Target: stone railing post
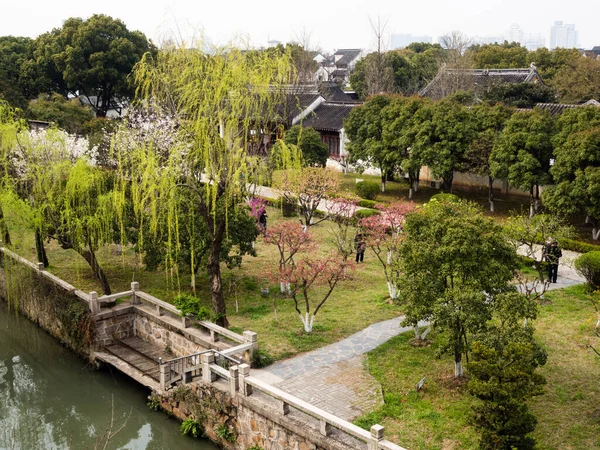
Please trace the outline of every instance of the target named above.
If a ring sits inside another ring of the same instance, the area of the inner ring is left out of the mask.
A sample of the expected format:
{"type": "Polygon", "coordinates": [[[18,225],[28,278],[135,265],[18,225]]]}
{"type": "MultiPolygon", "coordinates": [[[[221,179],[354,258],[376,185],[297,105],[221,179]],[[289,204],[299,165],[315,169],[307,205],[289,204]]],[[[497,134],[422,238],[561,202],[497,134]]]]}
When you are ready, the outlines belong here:
{"type": "Polygon", "coordinates": [[[213,373],[210,369],[210,365],[214,363],[215,359],[213,353],[206,353],[201,355],[202,359],[202,378],[204,383],[210,384],[217,379],[217,375],[213,373]]]}
{"type": "Polygon", "coordinates": [[[231,397],[235,396],[239,388],[239,367],[236,365],[229,367],[229,389],[231,397]]]}
{"type": "Polygon", "coordinates": [[[140,304],[141,302],[141,300],[137,297],[136,292],[137,291],[139,290],[139,283],[137,282],[132,282],[131,285],[132,294],[130,298],[131,304],[135,305],[136,304],[140,304]]]}
{"type": "Polygon", "coordinates": [[[219,337],[218,333],[211,329],[210,332],[210,338],[212,343],[218,342],[219,341],[219,337]]]}
{"type": "Polygon", "coordinates": [[[188,317],[184,316],[181,317],[182,325],[182,326],[184,329],[190,327],[191,323],[191,321],[188,317]]]}
{"type": "Polygon", "coordinates": [[[38,262],[37,265],[37,270],[39,271],[43,271],[45,268],[44,264],[42,262],[38,262]]]}
{"type": "Polygon", "coordinates": [[[371,438],[368,443],[368,450],[379,450],[379,444],[384,438],[384,427],[378,424],[372,426],[370,430],[371,434],[371,438]]]}
{"type": "Polygon", "coordinates": [[[246,378],[249,377],[250,371],[250,366],[247,364],[241,364],[239,367],[239,381],[240,393],[244,396],[252,396],[252,386],[246,383],[246,378]]]}
{"type": "Polygon", "coordinates": [[[244,331],[243,334],[245,344],[250,344],[252,345],[249,351],[244,352],[244,359],[247,364],[251,364],[252,358],[254,354],[258,349],[258,342],[257,333],[250,331],[244,331]]]}
{"type": "Polygon", "coordinates": [[[161,391],[165,392],[166,382],[166,377],[167,365],[163,364],[163,360],[160,356],[158,360],[159,364],[159,371],[160,375],[159,377],[160,387],[161,391]]]}
{"type": "Polygon", "coordinates": [[[96,291],[93,291],[89,293],[90,299],[89,304],[90,310],[92,314],[96,314],[100,312],[100,305],[98,299],[98,295],[96,291]]]}

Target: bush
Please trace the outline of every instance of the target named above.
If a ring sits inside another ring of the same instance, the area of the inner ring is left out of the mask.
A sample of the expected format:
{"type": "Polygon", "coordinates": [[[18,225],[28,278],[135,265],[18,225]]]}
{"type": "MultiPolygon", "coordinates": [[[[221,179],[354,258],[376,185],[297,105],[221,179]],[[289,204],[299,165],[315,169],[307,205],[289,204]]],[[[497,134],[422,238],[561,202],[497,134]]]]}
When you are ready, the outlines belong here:
{"type": "Polygon", "coordinates": [[[274,362],[273,357],[267,352],[263,350],[259,349],[253,353],[252,360],[252,368],[262,368],[268,366],[274,362]]]}
{"type": "Polygon", "coordinates": [[[379,183],[370,181],[362,181],[356,184],[356,191],[359,196],[365,199],[370,200],[375,200],[377,197],[381,189],[379,183]]]}
{"type": "Polygon", "coordinates": [[[569,250],[581,253],[584,253],[596,251],[600,251],[600,245],[589,244],[584,242],[564,238],[559,240],[561,248],[565,250],[569,250]]]}
{"type": "Polygon", "coordinates": [[[289,200],[283,196],[281,200],[282,215],[285,217],[292,217],[296,216],[298,208],[297,199],[289,200]]]}
{"type": "Polygon", "coordinates": [[[196,297],[190,294],[183,293],[175,297],[173,303],[180,311],[182,316],[187,317],[191,317],[198,320],[212,320],[215,318],[212,311],[206,307],[200,304],[200,300],[196,297]]]}
{"type": "Polygon", "coordinates": [[[372,200],[361,199],[357,202],[357,206],[367,208],[374,208],[377,203],[376,201],[372,200]]]}
{"type": "Polygon", "coordinates": [[[187,435],[196,438],[204,437],[205,433],[204,427],[200,423],[193,419],[188,419],[182,423],[180,427],[180,431],[182,435],[187,435]]]}
{"type": "Polygon", "coordinates": [[[440,193],[433,195],[430,199],[430,201],[445,202],[455,203],[459,201],[459,197],[453,194],[445,193],[440,193]]]}
{"type": "Polygon", "coordinates": [[[595,290],[600,288],[600,251],[592,251],[582,255],[575,260],[575,267],[578,273],[582,275],[587,281],[591,289],[595,290]]]}
{"type": "Polygon", "coordinates": [[[380,214],[380,211],[373,209],[362,209],[360,210],[356,210],[354,214],[354,218],[358,220],[378,214],[380,214]]]}

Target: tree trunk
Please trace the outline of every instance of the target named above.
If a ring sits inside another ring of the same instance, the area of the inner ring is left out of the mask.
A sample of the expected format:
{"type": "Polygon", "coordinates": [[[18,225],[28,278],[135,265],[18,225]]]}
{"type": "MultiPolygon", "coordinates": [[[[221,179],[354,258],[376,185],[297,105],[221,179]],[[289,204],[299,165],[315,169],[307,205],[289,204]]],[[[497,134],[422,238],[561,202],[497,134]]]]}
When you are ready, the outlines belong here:
{"type": "Polygon", "coordinates": [[[453,177],[453,173],[442,178],[443,182],[443,190],[451,195],[452,191],[453,177]]]}
{"type": "Polygon", "coordinates": [[[222,239],[217,236],[214,236],[212,242],[212,246],[208,262],[208,269],[211,286],[211,298],[214,311],[217,316],[216,323],[223,327],[228,327],[229,325],[226,315],[226,306],[223,294],[221,273],[220,266],[220,255],[222,239]]]}
{"type": "Polygon", "coordinates": [[[40,230],[36,228],[35,233],[35,238],[36,250],[38,261],[43,263],[44,267],[48,267],[49,263],[45,249],[42,234],[40,230]]]}
{"type": "Polygon", "coordinates": [[[110,295],[111,291],[108,280],[106,276],[98,262],[95,253],[89,246],[88,248],[78,251],[84,258],[88,263],[92,269],[93,273],[100,282],[102,287],[103,295],[110,295]]]}
{"type": "Polygon", "coordinates": [[[488,188],[489,186],[488,195],[490,208],[490,212],[494,212],[495,208],[494,207],[493,185],[493,183],[494,179],[490,176],[488,178],[489,185],[488,183],[488,188]]]}
{"type": "Polygon", "coordinates": [[[413,197],[413,189],[411,186],[409,189],[408,199],[411,200],[413,197]]]}
{"type": "Polygon", "coordinates": [[[530,211],[529,216],[531,219],[535,215],[534,200],[534,188],[535,187],[531,186],[530,191],[530,211]]]}
{"type": "Polygon", "coordinates": [[[454,353],[455,359],[455,378],[459,378],[464,376],[464,372],[462,364],[462,354],[458,351],[455,350],[455,355],[454,353]]]}
{"type": "Polygon", "coordinates": [[[10,235],[8,228],[5,221],[3,211],[1,207],[0,208],[0,241],[4,243],[5,245],[9,245],[11,244],[10,235]]]}

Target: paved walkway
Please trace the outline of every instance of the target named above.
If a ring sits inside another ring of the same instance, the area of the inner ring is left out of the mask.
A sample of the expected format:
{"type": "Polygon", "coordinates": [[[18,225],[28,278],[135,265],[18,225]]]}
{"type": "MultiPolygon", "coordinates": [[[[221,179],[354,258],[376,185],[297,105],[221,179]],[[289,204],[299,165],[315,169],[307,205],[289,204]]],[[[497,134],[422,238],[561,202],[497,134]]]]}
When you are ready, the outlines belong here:
{"type": "MultiPolygon", "coordinates": [[[[376,348],[398,334],[412,331],[412,327],[400,327],[404,316],[373,324],[341,341],[330,345],[274,364],[264,369],[252,370],[252,375],[329,412],[350,421],[361,415],[374,409],[383,403],[383,398],[380,384],[369,374],[366,364],[366,353],[376,348]]],[[[558,289],[586,282],[573,268],[573,262],[579,254],[564,250],[559,266],[557,283],[549,285],[548,290],[558,289]]],[[[541,252],[541,247],[535,251],[541,252]]]]}

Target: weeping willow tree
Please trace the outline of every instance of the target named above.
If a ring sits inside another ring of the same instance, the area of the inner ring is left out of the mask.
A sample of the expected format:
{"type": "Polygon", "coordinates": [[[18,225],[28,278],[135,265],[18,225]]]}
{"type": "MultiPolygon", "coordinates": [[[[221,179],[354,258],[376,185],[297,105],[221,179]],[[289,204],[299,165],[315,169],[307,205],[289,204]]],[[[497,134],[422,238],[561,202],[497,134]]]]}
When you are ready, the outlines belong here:
{"type": "Polygon", "coordinates": [[[18,145],[13,151],[13,160],[17,162],[12,176],[14,189],[20,199],[28,204],[30,225],[35,230],[36,244],[40,261],[47,263],[43,246],[44,239],[54,239],[65,249],[73,249],[85,259],[100,283],[105,294],[111,294],[109,282],[96,257],[96,251],[100,245],[113,242],[115,215],[112,175],[107,171],[94,165],[92,159],[86,154],[88,150],[87,141],[79,139],[59,130],[53,129],[39,132],[24,130],[18,136],[18,145]]]}
{"type": "Polygon", "coordinates": [[[210,280],[211,297],[218,324],[228,327],[221,275],[222,249],[235,221],[230,221],[229,211],[241,204],[247,192],[246,182],[255,169],[246,152],[255,133],[274,128],[279,121],[287,86],[293,76],[289,55],[260,52],[245,53],[233,46],[212,49],[209,54],[196,49],[176,48],[165,49],[156,55],[146,54],[134,69],[134,77],[137,87],[137,98],[140,104],[167,111],[178,120],[178,139],[165,153],[155,146],[146,144],[134,147],[116,145],[120,191],[123,197],[130,195],[134,212],[140,224],[146,219],[150,231],[159,233],[161,220],[166,222],[166,243],[169,248],[180,246],[182,226],[189,217],[189,213],[176,198],[176,191],[185,190],[193,194],[197,219],[201,221],[207,235],[206,267],[210,280]]]}
{"type": "Polygon", "coordinates": [[[9,104],[4,101],[0,100],[0,168],[1,172],[0,177],[0,243],[10,245],[11,241],[8,224],[4,212],[7,209],[14,209],[10,206],[15,202],[13,176],[14,168],[12,152],[17,142],[17,135],[25,126],[25,122],[18,118],[17,112],[9,104]]]}

